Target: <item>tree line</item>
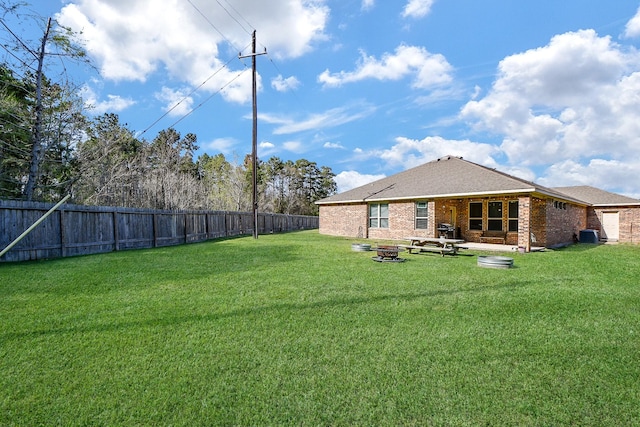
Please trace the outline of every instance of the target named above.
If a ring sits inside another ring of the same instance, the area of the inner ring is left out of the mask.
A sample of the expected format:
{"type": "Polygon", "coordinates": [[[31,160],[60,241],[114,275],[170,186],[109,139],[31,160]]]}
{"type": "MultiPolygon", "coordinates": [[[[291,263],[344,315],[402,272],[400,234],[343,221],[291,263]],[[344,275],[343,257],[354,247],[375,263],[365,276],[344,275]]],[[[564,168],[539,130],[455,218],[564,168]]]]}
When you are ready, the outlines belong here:
{"type": "MultiPolygon", "coordinates": [[[[251,154],[227,160],[223,153],[194,155],[198,149],[196,134],[191,133],[184,135],[172,128],[162,130],[151,140],[140,138],[112,112],[92,117],[76,87],[62,78],[57,81],[47,78],[42,66],[50,52],[48,45],[62,46],[62,53],[75,60],[84,58],[84,50],[72,44],[68,29],[52,28],[49,20],[38,48],[26,52],[38,60],[38,67],[27,66],[26,61],[0,61],[0,198],[55,201],[70,193],[74,203],[82,204],[165,209],[201,209],[250,211],[252,200],[252,169],[251,154]]],[[[336,193],[335,175],[330,168],[305,159],[293,161],[272,157],[265,161],[257,161],[259,210],[266,212],[309,215],[318,214],[315,201],[336,193]]],[[[21,40],[14,51],[29,49],[21,40]]]]}

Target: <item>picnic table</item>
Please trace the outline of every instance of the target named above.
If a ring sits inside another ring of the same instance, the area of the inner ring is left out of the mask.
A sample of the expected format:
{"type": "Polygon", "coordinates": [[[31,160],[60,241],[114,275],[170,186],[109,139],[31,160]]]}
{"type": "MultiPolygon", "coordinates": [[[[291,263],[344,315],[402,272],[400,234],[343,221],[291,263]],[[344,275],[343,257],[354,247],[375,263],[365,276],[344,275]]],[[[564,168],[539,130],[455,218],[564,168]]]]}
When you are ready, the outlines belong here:
{"type": "Polygon", "coordinates": [[[408,250],[411,254],[413,249],[419,252],[435,252],[439,253],[443,256],[446,254],[457,255],[458,250],[462,248],[460,245],[466,241],[459,239],[450,239],[442,237],[438,238],[420,237],[408,237],[404,239],[410,242],[408,245],[398,245],[401,247],[408,250]]]}

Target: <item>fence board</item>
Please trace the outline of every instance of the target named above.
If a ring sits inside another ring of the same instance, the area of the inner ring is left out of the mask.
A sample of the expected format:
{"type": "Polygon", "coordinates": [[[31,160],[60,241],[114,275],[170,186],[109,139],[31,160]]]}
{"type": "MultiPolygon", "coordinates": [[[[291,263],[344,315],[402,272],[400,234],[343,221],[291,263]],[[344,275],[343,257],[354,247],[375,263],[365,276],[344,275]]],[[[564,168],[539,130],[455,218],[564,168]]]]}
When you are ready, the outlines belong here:
{"type": "MultiPolygon", "coordinates": [[[[176,245],[234,236],[253,234],[253,214],[248,212],[206,211],[174,211],[96,206],[87,206],[64,204],[3,256],[0,262],[35,260],[134,249],[176,245]]],[[[50,209],[54,204],[34,202],[0,200],[0,250],[6,247],[50,209]]],[[[258,234],[266,234],[318,228],[318,217],[263,213],[258,213],[258,234]]]]}

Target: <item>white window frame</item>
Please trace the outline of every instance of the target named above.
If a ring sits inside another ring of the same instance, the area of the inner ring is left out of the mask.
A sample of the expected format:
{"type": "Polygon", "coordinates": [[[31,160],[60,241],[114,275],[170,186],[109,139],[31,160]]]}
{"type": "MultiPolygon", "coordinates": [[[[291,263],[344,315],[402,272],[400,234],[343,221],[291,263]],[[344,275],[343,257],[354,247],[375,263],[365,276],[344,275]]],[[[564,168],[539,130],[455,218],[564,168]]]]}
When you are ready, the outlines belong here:
{"type": "Polygon", "coordinates": [[[389,205],[386,203],[371,203],[369,206],[369,228],[389,228],[389,205]],[[386,217],[384,214],[386,211],[386,217]]]}
{"type": "Polygon", "coordinates": [[[428,229],[428,202],[415,202],[415,229],[428,229]],[[419,215],[421,210],[424,210],[424,215],[419,215]]]}

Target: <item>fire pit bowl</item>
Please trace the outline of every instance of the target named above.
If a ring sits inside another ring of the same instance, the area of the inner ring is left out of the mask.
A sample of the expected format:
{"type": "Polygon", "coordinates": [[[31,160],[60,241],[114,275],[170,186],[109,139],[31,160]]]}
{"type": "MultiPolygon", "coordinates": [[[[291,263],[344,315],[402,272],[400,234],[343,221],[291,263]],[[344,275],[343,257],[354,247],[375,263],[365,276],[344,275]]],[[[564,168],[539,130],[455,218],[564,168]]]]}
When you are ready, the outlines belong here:
{"type": "Polygon", "coordinates": [[[380,245],[375,248],[377,256],[371,258],[375,261],[382,262],[386,261],[397,262],[401,262],[405,260],[398,257],[398,253],[403,250],[396,246],[392,246],[380,245]]]}

